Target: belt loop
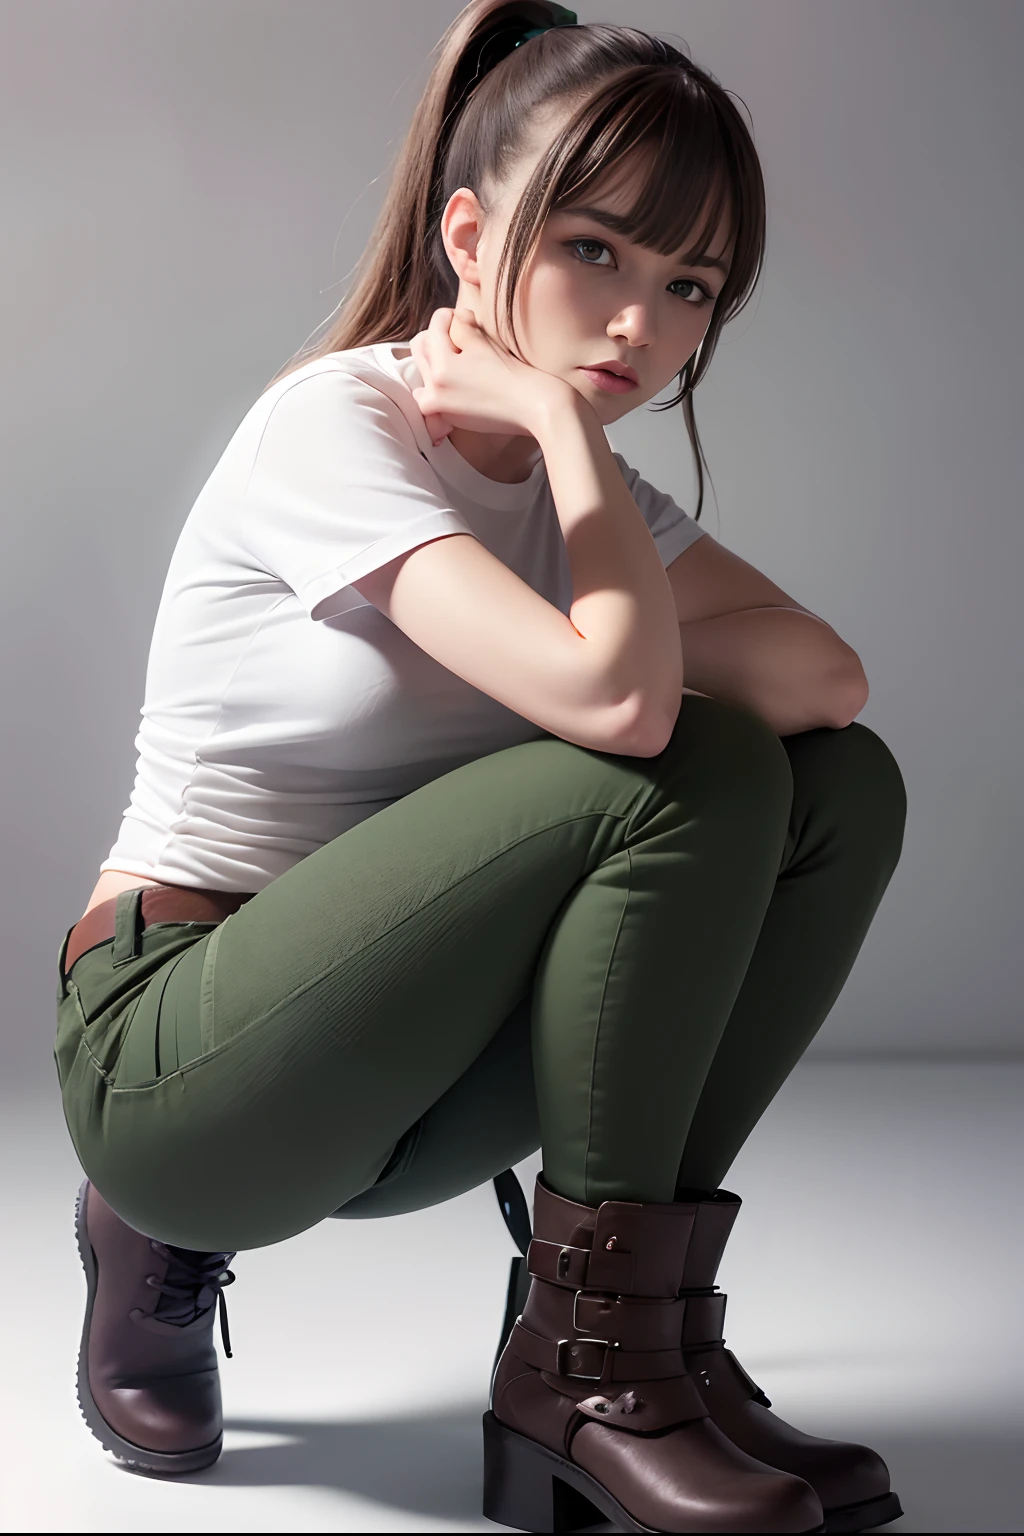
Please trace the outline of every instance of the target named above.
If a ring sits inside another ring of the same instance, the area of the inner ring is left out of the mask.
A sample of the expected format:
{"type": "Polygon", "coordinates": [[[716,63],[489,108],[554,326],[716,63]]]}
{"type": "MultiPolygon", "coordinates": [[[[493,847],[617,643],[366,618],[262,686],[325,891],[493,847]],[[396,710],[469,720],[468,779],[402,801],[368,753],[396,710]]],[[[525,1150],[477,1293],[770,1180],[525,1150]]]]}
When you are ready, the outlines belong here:
{"type": "Polygon", "coordinates": [[[112,966],[121,966],[140,954],[142,886],[120,892],[117,897],[115,915],[115,930],[112,954],[112,966]]]}

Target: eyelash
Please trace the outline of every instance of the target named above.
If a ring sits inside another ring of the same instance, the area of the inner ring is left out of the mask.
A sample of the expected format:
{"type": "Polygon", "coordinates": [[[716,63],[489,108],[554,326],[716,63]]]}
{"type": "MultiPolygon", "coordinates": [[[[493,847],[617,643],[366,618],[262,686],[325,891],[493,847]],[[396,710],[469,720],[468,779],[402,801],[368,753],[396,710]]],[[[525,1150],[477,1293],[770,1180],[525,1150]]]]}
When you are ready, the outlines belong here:
{"type": "MultiPolygon", "coordinates": [[[[714,302],[714,296],[693,279],[676,279],[675,282],[687,283],[696,289],[702,296],[701,302],[697,303],[685,298],[683,302],[688,304],[696,310],[714,302]]],[[[580,237],[566,243],[570,249],[580,245],[596,246],[611,253],[610,247],[604,242],[590,237],[580,237]]],[[[582,264],[596,266],[597,262],[589,262],[581,257],[576,257],[582,264]]]]}

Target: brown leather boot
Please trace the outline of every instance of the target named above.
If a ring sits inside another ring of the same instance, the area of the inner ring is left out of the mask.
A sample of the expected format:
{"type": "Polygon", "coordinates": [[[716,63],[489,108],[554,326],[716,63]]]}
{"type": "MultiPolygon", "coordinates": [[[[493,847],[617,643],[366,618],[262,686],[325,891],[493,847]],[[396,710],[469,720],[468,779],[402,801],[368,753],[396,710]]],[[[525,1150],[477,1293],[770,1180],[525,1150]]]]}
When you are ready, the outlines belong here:
{"type": "Polygon", "coordinates": [[[233,1253],[197,1253],[167,1245],[136,1232],[116,1214],[87,1179],[80,1186],[76,1208],[76,1234],[87,1282],[87,1300],[78,1367],[78,1397],[84,1419],[106,1450],[133,1467],[165,1473],[191,1472],[214,1463],[222,1448],[222,1417],[217,1356],[212,1340],[214,1312],[219,1298],[224,1351],[231,1356],[222,1288],[235,1278],[227,1266],[233,1253]]]}
{"type": "Polygon", "coordinates": [[[532,1532],[570,1531],[605,1516],[623,1531],[769,1533],[821,1531],[822,1511],[816,1494],[802,1479],[770,1468],[736,1448],[712,1422],[682,1362],[681,1333],[685,1304],[678,1296],[696,1205],[605,1202],[596,1209],[555,1196],[538,1178],[535,1199],[535,1235],[528,1248],[529,1294],[500,1358],[493,1381],[490,1411],[485,1416],[484,1515],[497,1522],[532,1532]]]}
{"type": "Polygon", "coordinates": [[[724,1344],[723,1329],[727,1296],[714,1286],[721,1258],[742,1202],[738,1196],[723,1190],[696,1202],[696,1214],[679,1292],[687,1297],[682,1336],[685,1364],[714,1423],[739,1447],[757,1460],[799,1476],[814,1488],[824,1509],[826,1533],[857,1532],[890,1522],[903,1513],[898,1497],[891,1491],[888,1468],[880,1456],[864,1445],[815,1437],[798,1430],[768,1410],[772,1404],[724,1344]]]}

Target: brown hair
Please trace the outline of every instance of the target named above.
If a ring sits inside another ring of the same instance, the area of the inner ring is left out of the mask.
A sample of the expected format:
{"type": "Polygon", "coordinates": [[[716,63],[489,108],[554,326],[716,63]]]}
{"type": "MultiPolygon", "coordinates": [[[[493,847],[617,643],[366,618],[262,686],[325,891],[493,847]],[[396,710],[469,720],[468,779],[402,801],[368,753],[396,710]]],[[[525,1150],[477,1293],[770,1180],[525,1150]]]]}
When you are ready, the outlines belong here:
{"type": "Polygon", "coordinates": [[[471,0],[446,30],[435,50],[437,58],[395,163],[390,186],[340,316],[327,334],[291,359],[266,388],[310,361],[338,351],[391,341],[406,341],[427,326],[434,309],[455,305],[459,283],[442,244],[440,218],[454,190],[468,186],[486,209],[489,189],[502,185],[525,147],[532,120],[562,102],[575,108],[533,173],[512,216],[497,270],[497,292],[507,267],[506,314],[511,336],[515,287],[536,246],[548,213],[610,183],[617,169],[636,170],[637,197],[620,233],[666,256],[679,250],[705,209],[704,225],[687,255],[704,255],[725,210],[730,213],[734,250],[729,276],[718,297],[694,374],[692,357],[680,372],[680,392],[656,411],[681,405],[697,471],[699,519],[704,493],[703,453],[693,413],[692,390],[708,371],[722,326],[746,307],[763,265],[766,237],[765,184],[751,135],[727,91],[676,47],[635,28],[603,23],[569,26],[574,14],[546,0],[471,0]],[[528,28],[554,23],[552,28],[516,47],[528,28]]]}

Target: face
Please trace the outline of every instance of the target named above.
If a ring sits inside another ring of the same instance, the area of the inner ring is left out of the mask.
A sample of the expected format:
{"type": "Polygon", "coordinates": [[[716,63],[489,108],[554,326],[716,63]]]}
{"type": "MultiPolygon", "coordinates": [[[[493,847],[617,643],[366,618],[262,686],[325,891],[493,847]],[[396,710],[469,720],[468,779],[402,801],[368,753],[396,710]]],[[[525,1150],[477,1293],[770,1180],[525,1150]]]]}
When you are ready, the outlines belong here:
{"type": "MultiPolygon", "coordinates": [[[[715,302],[725,283],[733,249],[726,217],[716,232],[706,257],[723,265],[686,264],[647,249],[610,230],[599,215],[626,212],[630,201],[628,181],[582,200],[592,212],[561,209],[549,215],[537,251],[520,278],[514,311],[520,353],[531,365],[565,380],[588,400],[606,426],[656,396],[677,376],[695,351],[710,324],[715,302]],[[602,374],[585,371],[606,361],[631,366],[638,380],[637,386],[615,391],[602,387],[602,374]]],[[[460,188],[449,201],[442,224],[446,247],[460,278],[458,304],[470,307],[486,331],[511,347],[502,305],[496,305],[496,268],[511,216],[539,155],[539,149],[523,158],[514,181],[493,201],[486,217],[471,190],[460,188]]]]}

